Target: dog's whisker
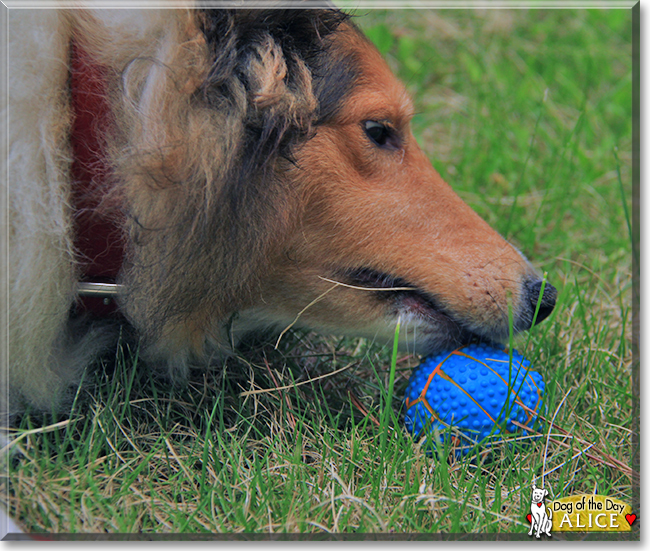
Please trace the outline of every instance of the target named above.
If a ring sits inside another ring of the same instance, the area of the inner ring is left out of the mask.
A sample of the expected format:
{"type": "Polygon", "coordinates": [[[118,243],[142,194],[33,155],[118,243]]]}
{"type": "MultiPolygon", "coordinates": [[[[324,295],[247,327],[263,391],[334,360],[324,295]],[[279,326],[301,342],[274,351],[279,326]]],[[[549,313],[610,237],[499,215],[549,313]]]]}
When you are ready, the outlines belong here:
{"type": "Polygon", "coordinates": [[[334,283],[335,285],[358,290],[369,291],[394,291],[414,291],[414,287],[369,287],[357,286],[330,279],[323,276],[317,276],[321,279],[330,283],[334,283]]]}

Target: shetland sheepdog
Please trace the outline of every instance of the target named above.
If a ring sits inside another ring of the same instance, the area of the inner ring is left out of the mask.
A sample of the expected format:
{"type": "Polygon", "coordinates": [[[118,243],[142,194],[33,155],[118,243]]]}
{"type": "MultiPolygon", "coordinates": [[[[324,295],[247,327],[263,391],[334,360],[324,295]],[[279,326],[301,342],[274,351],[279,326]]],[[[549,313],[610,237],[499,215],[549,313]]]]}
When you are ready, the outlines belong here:
{"type": "Polygon", "coordinates": [[[440,177],[418,146],[409,126],[414,107],[405,89],[349,16],[335,9],[207,9],[190,7],[172,10],[9,10],[8,184],[8,253],[3,311],[8,312],[3,378],[3,407],[13,414],[28,406],[48,411],[62,405],[85,369],[117,336],[110,328],[124,323],[137,337],[146,363],[163,368],[173,378],[182,378],[190,366],[208,365],[231,350],[247,332],[303,326],[320,332],[364,336],[380,342],[392,340],[397,321],[401,319],[400,341],[423,355],[477,340],[502,343],[509,333],[509,310],[515,331],[525,330],[551,313],[557,293],[519,252],[483,221],[440,177]]]}

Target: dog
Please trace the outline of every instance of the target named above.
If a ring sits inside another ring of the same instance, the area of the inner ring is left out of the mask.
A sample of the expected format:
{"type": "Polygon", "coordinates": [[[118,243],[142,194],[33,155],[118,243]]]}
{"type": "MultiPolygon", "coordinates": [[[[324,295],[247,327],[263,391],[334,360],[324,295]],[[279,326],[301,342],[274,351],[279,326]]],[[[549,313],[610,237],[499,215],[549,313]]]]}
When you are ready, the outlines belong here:
{"type": "Polygon", "coordinates": [[[530,506],[531,520],[531,527],[528,534],[530,537],[535,531],[535,537],[539,539],[541,534],[544,533],[551,538],[552,519],[552,512],[550,508],[546,509],[544,502],[545,497],[548,495],[548,490],[537,487],[533,484],[531,507],[530,506]]]}
{"type": "Polygon", "coordinates": [[[508,243],[455,194],[419,148],[408,125],[414,109],[405,88],[351,18],[337,9],[208,9],[192,6],[171,10],[9,10],[8,189],[8,306],[7,356],[3,364],[3,408],[9,412],[62,409],[84,370],[119,338],[113,327],[128,326],[139,341],[141,359],[180,380],[192,366],[205,366],[230,353],[244,335],[254,331],[279,331],[290,326],[392,342],[397,321],[401,320],[400,344],[424,355],[477,340],[500,343],[508,338],[510,307],[516,332],[526,330],[552,313],[557,293],[518,250],[508,243]]]}

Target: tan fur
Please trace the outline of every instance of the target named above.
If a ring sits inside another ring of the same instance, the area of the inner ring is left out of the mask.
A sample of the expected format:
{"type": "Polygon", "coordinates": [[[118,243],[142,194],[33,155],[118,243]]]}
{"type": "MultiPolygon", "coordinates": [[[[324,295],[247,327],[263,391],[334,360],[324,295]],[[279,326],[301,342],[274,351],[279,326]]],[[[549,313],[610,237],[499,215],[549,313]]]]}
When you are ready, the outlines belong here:
{"type": "Polygon", "coordinates": [[[17,412],[24,402],[45,410],[55,404],[102,344],[98,329],[67,347],[66,322],[78,273],[72,248],[69,176],[70,154],[67,142],[71,114],[67,104],[68,46],[73,37],[108,71],[111,108],[117,121],[107,146],[116,184],[105,204],[126,211],[127,257],[121,278],[126,290],[120,298],[121,309],[142,338],[144,358],[167,368],[172,376],[182,376],[191,363],[204,363],[217,352],[224,353],[247,331],[296,324],[330,332],[364,335],[382,341],[391,340],[398,317],[406,324],[400,340],[423,354],[444,345],[458,326],[446,313],[422,312],[422,304],[380,301],[370,292],[332,283],[348,270],[368,267],[406,281],[432,297],[467,331],[492,340],[508,335],[508,306],[523,311],[522,282],[538,276],[522,255],[483,222],[440,178],[418,147],[408,127],[413,109],[405,90],[370,44],[349,24],[334,35],[332,50],[354,59],[360,69],[354,87],[332,119],[316,125],[319,107],[309,66],[300,58],[289,62],[278,42],[269,36],[256,44],[243,71],[248,90],[234,76],[229,80],[231,103],[218,109],[202,100],[203,86],[211,71],[209,48],[194,10],[10,11],[10,127],[9,186],[10,208],[10,408],[17,412]],[[278,120],[302,140],[289,159],[279,156],[254,177],[255,201],[245,202],[229,215],[227,201],[237,201],[231,179],[240,164],[246,124],[257,117],[278,120]],[[403,137],[399,150],[382,150],[371,143],[362,128],[365,120],[388,121],[403,137]]]}

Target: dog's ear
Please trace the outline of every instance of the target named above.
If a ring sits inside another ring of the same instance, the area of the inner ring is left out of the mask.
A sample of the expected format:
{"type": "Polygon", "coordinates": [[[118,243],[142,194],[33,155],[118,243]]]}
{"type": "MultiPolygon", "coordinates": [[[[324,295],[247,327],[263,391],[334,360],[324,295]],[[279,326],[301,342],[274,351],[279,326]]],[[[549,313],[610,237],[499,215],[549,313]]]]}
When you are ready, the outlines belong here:
{"type": "Polygon", "coordinates": [[[287,96],[311,94],[310,79],[318,57],[326,49],[328,37],[349,17],[338,10],[260,9],[224,10],[219,9],[199,11],[199,26],[205,37],[211,57],[212,67],[205,83],[204,94],[213,106],[229,100],[235,91],[232,87],[234,79],[243,85],[250,99],[259,106],[268,107],[277,102],[286,103],[287,96]]]}
{"type": "Polygon", "coordinates": [[[200,91],[203,100],[212,108],[239,115],[246,126],[248,142],[243,158],[250,160],[250,165],[259,167],[272,160],[276,153],[287,156],[293,144],[310,133],[313,124],[319,116],[320,101],[317,96],[321,88],[316,81],[322,72],[321,67],[327,60],[331,44],[330,37],[349,16],[337,10],[307,9],[264,9],[222,10],[199,11],[198,23],[208,46],[210,70],[200,91]]]}

